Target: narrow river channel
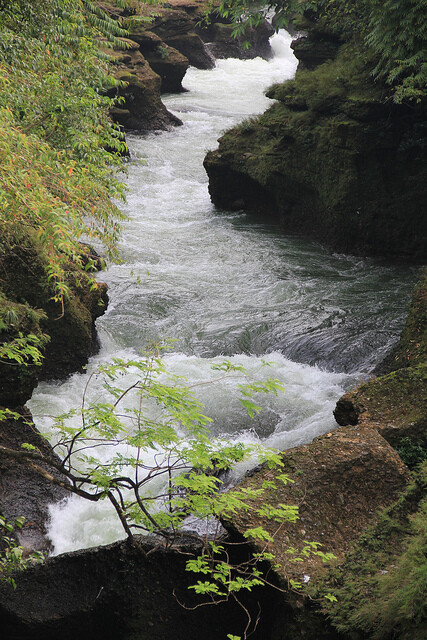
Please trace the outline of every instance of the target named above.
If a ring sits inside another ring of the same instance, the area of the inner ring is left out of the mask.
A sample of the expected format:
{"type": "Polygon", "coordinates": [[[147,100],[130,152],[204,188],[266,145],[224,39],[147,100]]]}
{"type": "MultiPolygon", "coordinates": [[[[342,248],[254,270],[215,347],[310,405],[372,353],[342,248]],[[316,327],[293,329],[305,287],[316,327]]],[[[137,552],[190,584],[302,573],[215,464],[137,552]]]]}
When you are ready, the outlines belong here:
{"type": "MultiPolygon", "coordinates": [[[[283,32],[273,37],[275,57],[270,61],[219,60],[215,69],[206,72],[190,68],[183,83],[189,92],[165,97],[166,106],[183,120],[184,125],[169,132],[127,136],[133,160],[129,163],[129,196],[125,209],[131,220],[125,225],[122,247],[123,263],[112,266],[99,277],[109,285],[110,305],[105,315],[96,322],[102,349],[89,363],[88,371],[113,357],[132,357],[151,342],[167,338],[176,340],[165,358],[171,370],[194,383],[211,377],[210,362],[226,358],[244,365],[254,379],[270,376],[281,379],[286,392],[278,398],[265,398],[265,410],[253,421],[242,415],[232,384],[201,387],[207,414],[214,418],[212,432],[248,442],[264,441],[268,445],[285,449],[305,442],[336,427],[332,413],[336,401],[345,390],[367,376],[395,340],[403,324],[414,274],[410,268],[331,253],[321,246],[297,237],[286,237],[271,220],[265,224],[246,215],[217,210],[210,202],[202,161],[207,150],[214,148],[222,131],[267,108],[271,102],[262,91],[274,82],[293,77],[296,67],[288,35],[283,32]],[[263,358],[272,364],[267,370],[262,365],[263,358]]],[[[108,543],[122,536],[122,532],[107,503],[93,505],[73,496],[65,505],[53,508],[50,532],[56,553],[108,543]]],[[[80,404],[88,374],[76,374],[64,382],[39,384],[30,404],[37,425],[42,432],[50,431],[50,417],[80,404]]]]}

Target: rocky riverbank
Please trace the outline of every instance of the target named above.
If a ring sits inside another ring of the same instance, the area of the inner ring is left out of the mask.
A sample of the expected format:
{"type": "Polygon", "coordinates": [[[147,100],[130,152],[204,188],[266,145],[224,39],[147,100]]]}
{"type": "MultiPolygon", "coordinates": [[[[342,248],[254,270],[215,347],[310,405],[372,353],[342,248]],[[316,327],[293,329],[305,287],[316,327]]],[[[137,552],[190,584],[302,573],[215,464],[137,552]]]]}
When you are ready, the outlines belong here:
{"type": "MultiPolygon", "coordinates": [[[[408,485],[410,471],[396,451],[405,437],[423,449],[425,442],[426,279],[424,275],[416,291],[399,347],[390,358],[385,376],[369,381],[340,400],[335,415],[343,427],[316,439],[313,443],[282,453],[285,470],[296,482],[277,493],[272,488],[271,502],[299,504],[301,519],[294,525],[272,527],[250,517],[225,521],[232,542],[241,542],[245,528],[261,524],[276,535],[272,546],[280,566],[265,569],[272,585],[252,592],[244,603],[255,621],[260,607],[263,615],[253,638],[276,640],[300,638],[369,638],[370,631],[356,625],[343,630],[344,614],[322,605],[324,593],[342,587],[343,579],[335,574],[346,566],[344,585],[351,585],[360,565],[351,565],[351,556],[370,534],[368,554],[382,530],[395,544],[396,553],[376,562],[373,580],[399,566],[402,549],[416,536],[409,516],[419,513],[423,486],[419,479],[417,491],[406,489],[405,512],[386,529],[376,511],[383,506],[398,510],[399,495],[408,485]],[[325,575],[318,556],[306,555],[296,564],[289,563],[286,548],[306,546],[307,542],[322,542],[322,551],[333,552],[337,559],[325,575]],[[290,579],[302,579],[315,591],[289,589],[290,579]],[[331,626],[324,616],[331,616],[335,626],[331,626]]],[[[242,632],[242,610],[233,603],[187,611],[178,604],[176,597],[192,606],[196,603],[186,599],[189,578],[184,569],[185,559],[200,548],[183,540],[167,551],[157,546],[157,541],[136,541],[135,546],[121,543],[57,557],[20,575],[16,592],[6,583],[0,587],[0,623],[10,638],[84,638],[165,639],[217,638],[222,634],[242,632]]],[[[379,242],[377,223],[367,227],[361,240],[361,227],[337,219],[339,207],[357,193],[347,189],[357,153],[367,163],[366,139],[372,141],[376,116],[384,123],[385,113],[372,105],[370,84],[364,98],[353,98],[335,83],[330,91],[316,80],[305,93],[276,87],[279,109],[259,134],[259,122],[244,124],[239,133],[228,134],[241,139],[249,136],[239,165],[221,165],[223,184],[230,185],[234,207],[244,207],[249,194],[255,208],[280,208],[282,200],[273,195],[295,193],[306,202],[320,201],[313,193],[316,172],[325,202],[339,168],[332,155],[343,152],[348,170],[334,206],[331,199],[329,225],[331,238],[344,243],[348,224],[354,240],[348,250],[368,250],[379,242]],[[280,171],[273,175],[265,164],[265,184],[257,148],[248,142],[265,142],[265,158],[288,144],[289,129],[283,134],[280,108],[294,119],[293,136],[302,136],[293,151],[301,173],[308,176],[310,169],[296,154],[311,148],[308,123],[319,137],[329,163],[325,176],[319,158],[311,179],[299,187],[296,173],[285,179],[280,171]],[[334,118],[345,106],[350,109],[340,145],[324,133],[329,128],[337,134],[334,118]],[[364,137],[357,148],[349,133],[362,123],[364,137]],[[277,131],[273,146],[263,136],[277,131]],[[252,161],[259,169],[248,171],[252,161]],[[316,133],[317,121],[323,129],[316,133]]],[[[24,441],[50,453],[48,445],[35,430],[28,412],[22,407],[40,377],[64,376],[81,367],[96,347],[93,322],[106,306],[106,289],[101,283],[94,287],[85,272],[72,279],[71,295],[64,307],[52,301],[44,266],[46,257],[33,240],[20,243],[2,257],[2,315],[8,316],[7,341],[23,333],[43,337],[45,362],[42,368],[2,363],[2,405],[17,409],[22,418],[2,422],[0,444],[18,450],[24,441]]],[[[141,101],[130,91],[119,117],[126,127],[143,129],[152,111],[142,103],[146,85],[136,69],[147,69],[150,58],[164,81],[181,91],[180,76],[186,64],[177,44],[187,34],[188,10],[184,11],[182,31],[174,38],[162,21],[132,34],[129,50],[117,52],[118,78],[134,74],[141,101]],[[161,61],[170,57],[175,60],[173,73],[161,61]]],[[[61,499],[67,492],[25,465],[19,465],[3,455],[0,459],[0,510],[9,518],[25,515],[30,526],[24,528],[20,541],[27,550],[47,548],[44,532],[49,503],[61,499]]],[[[422,243],[412,226],[420,221],[409,206],[408,231],[401,220],[387,228],[384,253],[421,255],[422,243]],[[402,233],[404,250],[397,252],[395,235],[402,233]]],[[[271,480],[268,469],[262,468],[243,481],[243,487],[257,487],[271,480]]],[[[396,135],[403,154],[405,146],[393,127],[377,162],[385,162],[384,148],[390,150],[396,135]]],[[[322,59],[336,53],[337,43],[323,37],[322,59]]],[[[166,112],[146,127],[160,128],[173,124],[166,112]]],[[[423,632],[416,619],[408,633],[399,638],[415,638],[423,632]]],[[[349,48],[335,56],[342,69],[348,65],[349,48]]],[[[306,46],[304,55],[307,68],[315,64],[306,46]]],[[[402,178],[399,188],[409,189],[409,200],[412,186],[402,178]]],[[[375,603],[376,588],[374,582],[368,596],[375,603]]],[[[352,595],[342,597],[344,610],[352,595]]],[[[402,157],[412,166],[410,152],[402,157]]],[[[159,79],[152,80],[158,93],[160,89],[159,79]]],[[[314,230],[324,233],[323,221],[314,230]]],[[[416,141],[408,150],[420,149],[416,141]]],[[[375,193],[373,177],[369,193],[375,193]]],[[[414,126],[419,115],[409,118],[414,126]]]]}
{"type": "Polygon", "coordinates": [[[373,81],[366,58],[360,54],[361,43],[354,38],[347,41],[330,31],[323,32],[317,27],[314,36],[297,40],[294,45],[295,54],[304,63],[294,79],[272,87],[266,94],[277,101],[263,115],[247,120],[221,137],[218,149],[207,154],[204,165],[209,176],[209,189],[213,202],[221,208],[254,212],[264,218],[271,216],[279,219],[285,232],[305,235],[323,242],[337,251],[362,255],[390,256],[422,261],[426,255],[427,222],[421,203],[425,201],[425,138],[425,111],[423,103],[397,105],[383,98],[384,86],[373,81]]]}
{"type": "Polygon", "coordinates": [[[116,68],[114,77],[125,84],[115,91],[124,101],[112,110],[113,119],[127,130],[149,131],[154,130],[164,130],[181,124],[180,120],[166,109],[161,100],[161,94],[170,92],[174,93],[183,91],[182,80],[189,65],[202,69],[214,68],[216,58],[231,57],[241,58],[268,57],[272,55],[269,39],[273,32],[272,27],[265,21],[236,41],[232,35],[233,26],[229,24],[212,9],[208,21],[203,22],[209,8],[205,0],[174,0],[167,5],[137,4],[132,10],[113,5],[108,7],[109,14],[128,30],[129,37],[122,40],[123,46],[109,54],[116,68]],[[245,47],[247,41],[251,46],[245,47]]]}
{"type": "MultiPolygon", "coordinates": [[[[425,199],[425,104],[397,105],[384,98],[384,86],[373,81],[369,71],[369,51],[360,52],[361,41],[327,24],[304,20],[307,33],[292,44],[301,65],[295,79],[273,87],[266,94],[277,101],[265,114],[246,121],[221,136],[218,150],[210,152],[205,159],[212,202],[224,209],[249,211],[265,219],[279,217],[284,231],[316,238],[338,251],[362,255],[378,255],[425,261],[426,253],[427,223],[421,204],[425,199]]],[[[412,468],[426,458],[426,376],[427,284],[424,272],[416,289],[400,343],[378,370],[382,375],[365,383],[339,400],[334,415],[343,428],[314,440],[312,444],[283,453],[284,469],[294,474],[295,484],[271,498],[278,504],[290,502],[292,494],[300,506],[301,520],[297,530],[285,527],[270,546],[280,560],[274,572],[279,583],[289,585],[298,572],[285,550],[315,540],[337,557],[332,569],[322,569],[319,557],[307,555],[296,568],[318,587],[305,589],[311,596],[332,587],[339,603],[313,609],[313,601],[289,594],[286,600],[293,603],[298,624],[281,631],[281,623],[276,626],[272,638],[369,638],[381,619],[388,634],[374,637],[422,638],[425,630],[417,614],[391,614],[383,600],[387,589],[394,590],[396,608],[404,588],[398,577],[405,564],[409,582],[412,568],[403,550],[422,539],[425,477],[421,471],[414,497],[401,498],[384,518],[377,511],[391,503],[408,484],[409,475],[396,450],[412,468]],[[358,575],[360,571],[370,577],[364,605],[362,595],[352,602],[351,589],[364,590],[358,575]],[[374,537],[381,539],[387,552],[381,557],[375,550],[374,537]],[[325,623],[324,614],[332,620],[332,627],[325,623]],[[422,525],[410,526],[413,517],[422,525]],[[407,528],[395,535],[396,526],[407,528]],[[366,556],[373,558],[371,568],[366,556]]],[[[266,520],[245,516],[225,524],[238,540],[245,528],[263,526],[274,532],[266,520]]],[[[265,467],[243,482],[245,487],[257,488],[271,477],[265,467]]]]}

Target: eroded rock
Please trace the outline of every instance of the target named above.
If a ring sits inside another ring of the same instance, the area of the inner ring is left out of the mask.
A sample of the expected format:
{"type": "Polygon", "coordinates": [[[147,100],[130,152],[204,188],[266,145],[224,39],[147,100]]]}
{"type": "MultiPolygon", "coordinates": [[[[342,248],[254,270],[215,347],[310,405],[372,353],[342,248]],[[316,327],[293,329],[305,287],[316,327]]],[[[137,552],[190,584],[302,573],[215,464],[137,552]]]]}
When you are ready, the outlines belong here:
{"type": "Polygon", "coordinates": [[[313,69],[329,60],[333,60],[336,56],[341,43],[338,37],[331,34],[314,32],[310,32],[309,34],[297,37],[291,44],[294,54],[304,68],[309,69],[313,69]]]}
{"type": "Polygon", "coordinates": [[[209,69],[214,67],[214,60],[207,50],[202,40],[194,31],[194,23],[192,19],[185,10],[175,9],[161,9],[157,11],[150,29],[156,34],[168,45],[176,49],[187,58],[190,64],[200,69],[209,69]]]}
{"type": "Polygon", "coordinates": [[[115,51],[111,56],[117,67],[115,74],[117,80],[123,81],[127,84],[118,90],[119,94],[125,101],[111,110],[112,117],[127,130],[147,131],[152,130],[166,130],[172,126],[182,124],[180,120],[166,109],[160,98],[161,86],[162,81],[159,75],[155,73],[140,51],[138,43],[131,40],[127,40],[128,49],[124,51],[115,51]]]}
{"type": "Polygon", "coordinates": [[[234,38],[232,34],[234,25],[215,21],[215,17],[213,17],[213,22],[205,27],[198,27],[197,31],[206,43],[209,51],[215,58],[226,58],[253,59],[257,57],[261,57],[267,60],[271,58],[273,54],[269,39],[274,33],[274,29],[267,20],[263,22],[255,28],[248,29],[244,35],[234,38]],[[250,46],[245,46],[247,42],[250,46]]]}

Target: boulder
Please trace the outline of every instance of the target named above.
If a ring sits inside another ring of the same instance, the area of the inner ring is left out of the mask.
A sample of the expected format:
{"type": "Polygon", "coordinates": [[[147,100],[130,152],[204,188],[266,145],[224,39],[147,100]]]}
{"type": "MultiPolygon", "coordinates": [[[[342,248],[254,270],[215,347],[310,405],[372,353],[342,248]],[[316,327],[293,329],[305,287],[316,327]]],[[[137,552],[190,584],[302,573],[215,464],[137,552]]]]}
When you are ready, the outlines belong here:
{"type": "Polygon", "coordinates": [[[181,52],[185,56],[186,56],[191,66],[193,66],[199,69],[210,69],[214,67],[215,63],[213,58],[198,35],[193,32],[185,34],[182,34],[170,37],[165,40],[167,44],[181,52]]]}
{"type": "Polygon", "coordinates": [[[386,373],[404,368],[414,367],[427,362],[427,267],[420,272],[420,278],[414,289],[407,318],[398,343],[392,351],[380,365],[377,369],[377,373],[386,373]]]}
{"type": "MultiPolygon", "coordinates": [[[[300,519],[294,524],[281,525],[252,514],[250,509],[247,513],[240,513],[223,523],[228,530],[235,538],[240,539],[247,528],[262,526],[274,537],[274,541],[265,543],[266,548],[275,555],[273,574],[286,589],[290,578],[299,581],[311,579],[315,581],[323,563],[317,555],[309,555],[296,562],[292,561],[293,554],[288,553],[289,548],[302,549],[307,541],[321,543],[321,551],[334,554],[340,560],[375,518],[377,510],[393,502],[406,485],[409,477],[408,470],[392,447],[374,430],[359,426],[339,429],[314,439],[311,444],[300,446],[282,453],[283,472],[291,477],[294,483],[269,489],[262,499],[263,503],[299,505],[300,519]]],[[[266,482],[274,480],[275,472],[264,466],[241,482],[241,488],[259,488],[266,482]]]]}
{"type": "Polygon", "coordinates": [[[398,446],[401,439],[406,437],[425,446],[427,442],[426,432],[427,426],[427,363],[414,368],[406,368],[371,380],[350,391],[338,400],[334,413],[335,418],[340,425],[356,425],[376,429],[392,446],[398,446]]]}
{"type": "Polygon", "coordinates": [[[139,44],[140,50],[154,72],[158,74],[161,78],[161,92],[179,92],[183,91],[181,82],[189,65],[189,60],[176,49],[167,45],[159,36],[152,32],[147,30],[141,26],[138,28],[134,27],[131,31],[130,38],[139,44]]]}
{"type": "Polygon", "coordinates": [[[338,37],[332,34],[311,31],[307,34],[298,36],[291,44],[295,56],[299,61],[301,67],[311,70],[329,60],[333,60],[337,54],[341,43],[338,37]]]}
{"type": "MultiPolygon", "coordinates": [[[[51,551],[51,545],[46,535],[46,526],[49,519],[49,505],[60,501],[69,495],[66,489],[53,483],[33,469],[30,464],[5,455],[0,449],[0,512],[8,522],[13,522],[20,517],[25,517],[25,523],[23,528],[15,532],[15,536],[26,553],[34,551],[51,551]]],[[[27,443],[35,447],[44,455],[56,458],[48,442],[40,434],[33,423],[31,414],[26,407],[18,407],[15,411],[20,415],[19,419],[10,418],[0,421],[0,447],[5,447],[19,451],[23,443],[27,443]]],[[[65,478],[58,472],[49,467],[48,473],[52,475],[60,482],[66,482],[65,478]]]]}
{"type": "MultiPolygon", "coordinates": [[[[73,640],[78,637],[84,640],[197,640],[202,637],[206,640],[217,640],[233,633],[240,635],[246,624],[246,616],[243,610],[234,600],[213,606],[196,607],[203,601],[187,588],[195,582],[194,575],[185,570],[186,560],[201,551],[201,543],[188,540],[178,540],[172,549],[166,549],[155,540],[137,536],[132,544],[124,542],[54,557],[15,576],[17,587],[15,591],[8,585],[0,582],[0,623],[4,637],[10,640],[73,640]],[[194,608],[190,611],[179,604],[194,608]]],[[[244,600],[246,606],[257,612],[256,595],[249,594],[250,598],[244,600]]],[[[262,622],[254,638],[259,640],[269,638],[262,622]]]]}

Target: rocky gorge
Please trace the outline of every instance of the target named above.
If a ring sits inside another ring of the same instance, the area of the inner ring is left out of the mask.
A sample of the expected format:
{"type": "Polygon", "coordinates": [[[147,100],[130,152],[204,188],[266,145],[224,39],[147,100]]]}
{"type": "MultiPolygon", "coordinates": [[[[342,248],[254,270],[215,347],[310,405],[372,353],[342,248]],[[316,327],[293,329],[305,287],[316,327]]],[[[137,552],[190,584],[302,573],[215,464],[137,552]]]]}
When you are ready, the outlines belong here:
{"type": "MultiPolygon", "coordinates": [[[[307,94],[297,86],[308,72],[302,72],[295,81],[269,91],[278,102],[269,114],[243,124],[223,138],[218,151],[209,154],[206,161],[212,197],[221,207],[251,210],[280,216],[286,231],[315,234],[341,251],[425,258],[424,218],[419,211],[421,177],[420,114],[380,107],[369,86],[363,98],[348,94],[349,77],[339,77],[340,86],[330,86],[324,76],[310,82],[307,94]],[[378,149],[378,129],[385,131],[378,149]],[[291,196],[285,209],[285,196],[291,196]]],[[[244,605],[256,612],[259,601],[265,612],[254,638],[364,638],[363,631],[354,628],[349,636],[326,623],[327,612],[288,588],[290,578],[297,576],[281,554],[285,548],[316,539],[336,555],[338,566],[377,519],[377,508],[391,506],[408,485],[410,472],[395,451],[404,437],[425,448],[425,419],[426,280],[424,275],[416,290],[401,341],[387,361],[383,375],[346,394],[337,404],[335,416],[341,428],[282,454],[286,470],[296,478],[295,487],[271,498],[278,502],[298,502],[301,516],[298,525],[282,530],[274,543],[280,566],[270,581],[285,590],[285,594],[269,587],[250,595],[244,605]]],[[[157,549],[157,542],[142,541],[133,548],[124,543],[55,557],[19,576],[17,592],[2,584],[0,591],[0,619],[10,638],[38,638],[75,637],[76,632],[94,638],[169,638],[172,626],[175,638],[199,637],[201,628],[210,630],[207,637],[218,638],[220,633],[238,632],[242,620],[238,608],[227,605],[188,612],[178,606],[172,594],[174,588],[184,593],[187,583],[182,556],[195,548],[184,540],[172,551],[157,549]]],[[[214,62],[193,27],[200,5],[184,1],[161,11],[148,27],[129,29],[128,49],[113,54],[118,78],[128,83],[122,90],[125,101],[112,115],[127,130],[165,129],[180,123],[160,102],[160,92],[179,91],[188,63],[205,69],[214,62]]],[[[42,259],[29,244],[2,259],[2,291],[8,296],[3,308],[14,310],[24,330],[50,335],[41,376],[61,377],[81,367],[96,347],[93,321],[106,309],[106,289],[101,283],[93,290],[84,276],[61,320],[41,282],[42,259]]],[[[20,541],[27,548],[47,548],[44,533],[48,503],[62,499],[65,490],[2,455],[0,509],[9,519],[23,514],[31,524],[20,541]]],[[[39,375],[2,364],[2,405],[11,408],[22,407],[29,398],[39,375]]],[[[17,438],[44,448],[26,410],[21,408],[22,423],[3,423],[1,445],[15,447],[17,438]]],[[[341,72],[349,65],[349,50],[337,53],[334,41],[322,39],[321,60],[334,55],[341,72]]],[[[303,573],[319,585],[329,580],[316,557],[304,561],[303,573]]],[[[258,524],[244,520],[224,523],[232,540],[239,541],[245,528],[258,524]]],[[[244,485],[257,485],[268,479],[268,469],[259,469],[243,481],[244,485]]],[[[314,48],[300,54],[307,67],[316,66],[314,48]]],[[[219,25],[212,30],[222,35],[227,29],[219,25]]],[[[423,493],[411,505],[415,513],[423,493]]]]}

